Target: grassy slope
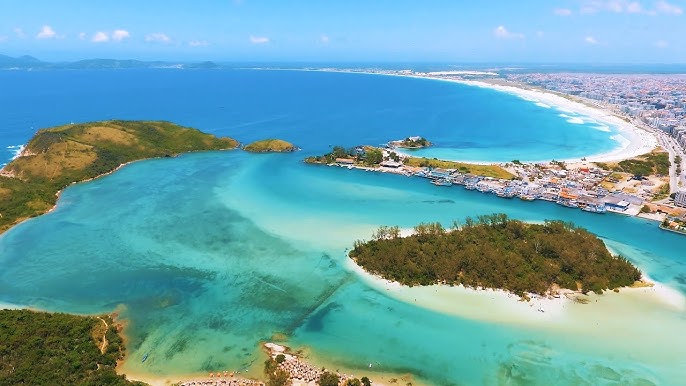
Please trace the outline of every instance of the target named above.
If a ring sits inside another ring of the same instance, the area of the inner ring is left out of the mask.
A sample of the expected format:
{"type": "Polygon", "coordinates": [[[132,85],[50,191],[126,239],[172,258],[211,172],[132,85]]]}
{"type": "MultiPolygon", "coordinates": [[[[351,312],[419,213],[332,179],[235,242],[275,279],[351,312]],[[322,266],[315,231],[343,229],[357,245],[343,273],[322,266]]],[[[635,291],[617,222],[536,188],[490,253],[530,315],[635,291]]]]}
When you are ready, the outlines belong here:
{"type": "Polygon", "coordinates": [[[651,152],[629,159],[617,162],[607,162],[609,163],[596,162],[596,165],[601,168],[607,170],[645,176],[654,175],[669,175],[669,169],[670,165],[668,153],[662,150],[655,150],[651,152]]]}
{"type": "Polygon", "coordinates": [[[266,139],[264,140],[256,141],[244,147],[244,151],[255,152],[290,152],[295,150],[295,146],[292,144],[286,141],[278,139],[266,139]]]}
{"type": "Polygon", "coordinates": [[[63,126],[40,130],[29,142],[23,156],[11,162],[3,169],[15,177],[0,176],[0,233],[25,219],[43,214],[55,205],[57,192],[72,183],[94,178],[114,170],[121,164],[143,159],[175,155],[185,152],[205,150],[215,150],[235,148],[238,144],[235,140],[228,138],[217,138],[194,129],[182,127],[168,122],[158,121],[105,121],[63,126]]]}
{"type": "Polygon", "coordinates": [[[25,310],[0,310],[0,386],[9,385],[90,385],[127,386],[144,384],[137,382],[130,382],[115,373],[116,362],[123,358],[125,349],[116,327],[109,316],[99,318],[60,314],[41,313],[25,310]],[[106,334],[107,345],[104,354],[100,350],[103,334],[106,334]],[[106,330],[103,320],[109,325],[106,330]]]}
{"type": "Polygon", "coordinates": [[[448,169],[455,169],[464,173],[469,173],[480,176],[497,178],[502,179],[512,179],[516,177],[498,165],[479,165],[460,162],[440,160],[434,159],[413,157],[409,157],[404,161],[404,165],[420,167],[428,167],[448,169]]]}

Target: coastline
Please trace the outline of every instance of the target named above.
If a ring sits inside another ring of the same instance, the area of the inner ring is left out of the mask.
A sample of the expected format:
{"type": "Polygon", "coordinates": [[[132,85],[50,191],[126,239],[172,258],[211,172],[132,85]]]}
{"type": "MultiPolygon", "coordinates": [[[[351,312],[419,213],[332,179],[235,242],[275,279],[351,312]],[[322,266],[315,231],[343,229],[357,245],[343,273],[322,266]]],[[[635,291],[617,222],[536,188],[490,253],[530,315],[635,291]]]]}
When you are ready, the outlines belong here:
{"type": "MultiPolygon", "coordinates": [[[[348,73],[372,75],[391,76],[439,81],[460,84],[467,86],[484,88],[513,95],[544,108],[549,108],[558,110],[562,116],[566,113],[578,114],[580,117],[561,116],[575,123],[585,123],[584,118],[588,118],[602,126],[614,127],[618,132],[609,138],[618,143],[616,148],[608,152],[586,155],[585,159],[567,158],[558,160],[571,163],[588,162],[613,162],[633,158],[650,152],[659,146],[656,136],[652,132],[624,120],[618,116],[600,106],[595,107],[578,102],[554,93],[538,90],[514,83],[506,85],[479,80],[454,79],[439,77],[431,73],[424,75],[396,72],[392,73],[368,71],[356,71],[337,69],[278,69],[261,68],[252,70],[261,70],[348,73]]],[[[468,160],[464,159],[450,159],[454,161],[483,165],[494,164],[494,162],[468,160]]],[[[610,132],[610,127],[597,129],[610,132]]],[[[546,162],[551,160],[537,160],[532,162],[546,162]]]]}
{"type": "Polygon", "coordinates": [[[572,323],[576,318],[571,314],[581,310],[586,312],[590,309],[597,311],[598,303],[606,305],[611,302],[635,301],[647,304],[651,307],[680,313],[686,310],[686,297],[678,291],[643,274],[641,279],[651,285],[620,288],[618,293],[606,291],[601,295],[590,292],[586,295],[570,290],[564,290],[555,296],[543,296],[529,294],[530,300],[526,301],[514,294],[504,290],[485,288],[470,288],[462,285],[456,286],[438,285],[409,287],[367,272],[348,257],[346,252],[346,268],[372,288],[400,301],[437,312],[475,320],[493,323],[518,325],[538,328],[542,326],[558,326],[572,323]]]}
{"type": "MultiPolygon", "coordinates": [[[[556,94],[513,85],[504,85],[479,81],[445,79],[448,81],[474,87],[485,88],[514,95],[545,108],[554,108],[562,113],[569,112],[577,114],[582,117],[589,118],[598,123],[616,128],[619,132],[610,138],[620,143],[620,147],[608,152],[585,156],[587,162],[607,162],[624,160],[648,153],[658,146],[657,139],[653,133],[628,122],[601,107],[593,107],[569,99],[556,94]]],[[[582,159],[563,159],[568,162],[582,162],[582,159]]],[[[570,121],[580,118],[566,116],[570,121]]]]}
{"type": "MultiPolygon", "coordinates": [[[[85,183],[100,179],[110,175],[131,164],[148,160],[163,159],[168,157],[150,157],[129,161],[121,164],[115,168],[109,171],[93,177],[78,181],[74,181],[55,192],[56,201],[54,205],[44,212],[32,217],[24,218],[5,229],[4,230],[0,229],[0,237],[12,229],[25,222],[38,217],[54,212],[58,208],[60,196],[64,190],[74,185],[85,183]]],[[[174,155],[173,157],[177,157],[186,154],[201,152],[205,152],[208,150],[195,150],[174,155]]],[[[212,150],[213,151],[229,151],[234,150],[238,147],[224,149],[212,150]]],[[[24,156],[25,147],[24,146],[22,153],[13,158],[13,160],[24,156]]],[[[5,166],[10,165],[9,164],[0,167],[0,175],[3,171],[5,166]]]]}

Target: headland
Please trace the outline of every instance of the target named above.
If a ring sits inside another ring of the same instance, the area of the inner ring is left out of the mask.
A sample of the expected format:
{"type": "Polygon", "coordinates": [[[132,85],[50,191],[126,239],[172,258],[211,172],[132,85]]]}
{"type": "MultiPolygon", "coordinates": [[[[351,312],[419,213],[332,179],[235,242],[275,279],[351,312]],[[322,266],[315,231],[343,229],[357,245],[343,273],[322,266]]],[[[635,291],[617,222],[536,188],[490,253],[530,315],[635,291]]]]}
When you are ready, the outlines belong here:
{"type": "Polygon", "coordinates": [[[185,152],[234,149],[239,143],[231,138],[219,138],[193,129],[162,121],[102,121],[80,124],[74,124],[39,130],[24,148],[22,153],[0,171],[0,233],[26,219],[44,214],[54,208],[60,191],[71,184],[90,180],[111,173],[127,163],[150,158],[171,157],[185,152]]]}

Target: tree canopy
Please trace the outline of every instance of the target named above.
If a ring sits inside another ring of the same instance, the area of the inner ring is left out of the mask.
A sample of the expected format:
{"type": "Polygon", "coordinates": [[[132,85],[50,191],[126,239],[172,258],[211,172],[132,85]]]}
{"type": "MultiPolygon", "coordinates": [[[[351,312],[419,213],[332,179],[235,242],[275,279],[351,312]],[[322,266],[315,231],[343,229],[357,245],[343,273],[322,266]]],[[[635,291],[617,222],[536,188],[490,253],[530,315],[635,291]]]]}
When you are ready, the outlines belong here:
{"type": "Polygon", "coordinates": [[[115,368],[117,361],[123,358],[125,349],[116,327],[108,315],[99,318],[60,314],[43,313],[24,310],[0,310],[0,386],[18,385],[47,386],[65,385],[92,386],[100,385],[119,386],[144,385],[144,383],[127,381],[125,377],[116,373],[115,368]],[[101,351],[103,335],[107,338],[104,353],[101,351]],[[106,328],[103,321],[107,322],[106,328]]]}
{"type": "Polygon", "coordinates": [[[546,294],[555,286],[585,293],[591,290],[600,293],[604,290],[631,285],[641,277],[640,271],[622,256],[612,256],[601,240],[586,230],[561,221],[547,221],[543,224],[528,224],[521,221],[510,219],[503,213],[464,219],[464,224],[455,223],[453,229],[448,231],[439,223],[418,224],[415,228],[415,233],[408,237],[400,237],[396,227],[381,227],[369,241],[356,241],[349,255],[355,262],[369,272],[406,285],[421,285],[444,284],[503,289],[523,296],[527,293],[546,294]]]}

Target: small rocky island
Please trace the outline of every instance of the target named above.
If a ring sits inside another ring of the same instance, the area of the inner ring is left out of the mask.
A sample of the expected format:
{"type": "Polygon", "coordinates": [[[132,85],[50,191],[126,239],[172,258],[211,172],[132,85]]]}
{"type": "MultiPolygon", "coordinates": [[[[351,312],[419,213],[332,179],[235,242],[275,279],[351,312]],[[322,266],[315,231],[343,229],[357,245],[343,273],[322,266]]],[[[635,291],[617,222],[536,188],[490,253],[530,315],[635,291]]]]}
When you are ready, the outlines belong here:
{"type": "Polygon", "coordinates": [[[20,156],[0,170],[0,233],[28,218],[37,216],[47,212],[56,204],[58,192],[73,183],[89,180],[109,173],[126,163],[144,159],[174,156],[185,152],[232,149],[238,147],[238,142],[230,138],[219,138],[192,128],[184,127],[166,121],[101,121],[81,124],[74,124],[39,130],[29,142],[20,156]]]}
{"type": "Polygon", "coordinates": [[[551,295],[563,290],[586,293],[592,291],[600,294],[605,290],[615,290],[621,287],[631,286],[641,279],[641,272],[625,258],[612,255],[601,240],[586,230],[561,221],[547,221],[543,224],[530,224],[511,219],[502,213],[466,219],[463,224],[457,224],[450,230],[444,229],[439,223],[421,224],[415,227],[414,234],[407,237],[401,237],[399,227],[380,227],[370,241],[356,241],[349,255],[356,263],[370,273],[408,286],[441,284],[505,290],[526,298],[527,294],[551,295]]]}
{"type": "Polygon", "coordinates": [[[418,149],[425,148],[433,145],[426,138],[419,136],[412,136],[404,139],[391,141],[388,143],[388,147],[391,148],[418,149]]]}
{"type": "Polygon", "coordinates": [[[283,140],[277,139],[266,139],[253,142],[243,147],[243,150],[250,152],[256,153],[277,152],[292,152],[297,150],[297,147],[291,143],[283,140]]]}

